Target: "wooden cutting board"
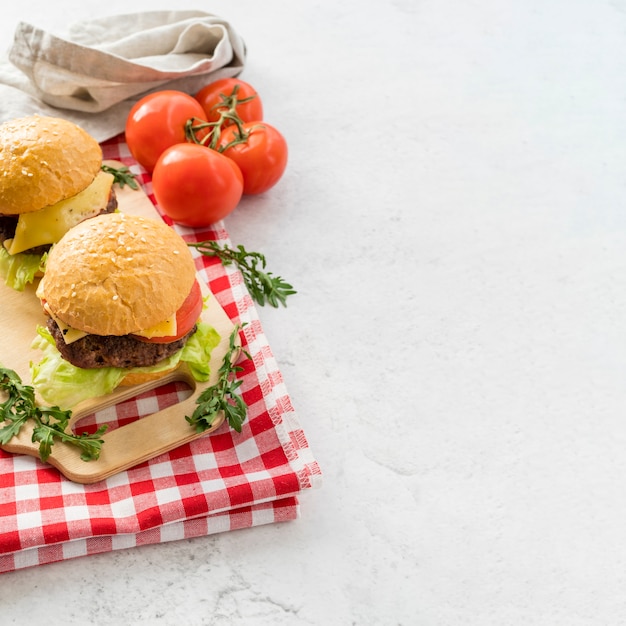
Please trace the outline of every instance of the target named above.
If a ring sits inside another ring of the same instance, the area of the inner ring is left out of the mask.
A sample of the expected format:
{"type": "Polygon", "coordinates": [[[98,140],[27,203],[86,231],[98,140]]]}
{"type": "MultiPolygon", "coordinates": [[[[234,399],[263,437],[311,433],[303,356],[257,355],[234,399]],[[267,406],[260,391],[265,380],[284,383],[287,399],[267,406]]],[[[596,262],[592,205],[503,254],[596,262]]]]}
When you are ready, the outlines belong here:
{"type": "MultiPolygon", "coordinates": [[[[221,414],[210,429],[199,434],[185,421],[185,416],[193,414],[198,396],[208,387],[216,383],[218,371],[229,348],[229,342],[234,326],[214,297],[210,297],[201,318],[217,330],[221,338],[220,344],[212,351],[210,364],[211,374],[209,381],[198,384],[184,365],[158,381],[129,387],[121,387],[110,395],[85,401],[73,408],[70,428],[82,418],[103,409],[117,404],[173,381],[183,381],[191,390],[191,395],[179,403],[109,431],[102,436],[104,442],[99,459],[94,461],[80,460],[80,452],[76,447],[55,440],[48,462],[70,480],[85,484],[97,482],[215,430],[223,423],[225,417],[221,414]]],[[[17,371],[25,384],[31,384],[29,362],[41,359],[41,353],[31,348],[37,325],[45,324],[45,317],[35,293],[36,285],[26,288],[24,292],[16,292],[0,281],[0,326],[3,330],[0,346],[0,362],[2,366],[17,371]]],[[[151,201],[142,191],[116,186],[119,211],[161,220],[151,201]]],[[[25,425],[17,437],[1,447],[6,451],[39,457],[38,444],[32,443],[32,426],[25,425]]],[[[112,165],[121,167],[120,163],[108,161],[112,165]]]]}

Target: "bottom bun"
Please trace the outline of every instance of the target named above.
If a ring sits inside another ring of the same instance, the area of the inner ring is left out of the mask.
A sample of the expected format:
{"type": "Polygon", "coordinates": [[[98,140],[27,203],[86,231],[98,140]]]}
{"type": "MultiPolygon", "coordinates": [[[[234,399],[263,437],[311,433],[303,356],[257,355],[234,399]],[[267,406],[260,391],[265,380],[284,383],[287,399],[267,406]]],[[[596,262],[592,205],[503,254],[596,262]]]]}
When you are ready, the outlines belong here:
{"type": "Polygon", "coordinates": [[[160,379],[175,371],[178,366],[169,369],[156,372],[129,372],[122,380],[118,386],[130,386],[142,384],[155,381],[160,379]]]}

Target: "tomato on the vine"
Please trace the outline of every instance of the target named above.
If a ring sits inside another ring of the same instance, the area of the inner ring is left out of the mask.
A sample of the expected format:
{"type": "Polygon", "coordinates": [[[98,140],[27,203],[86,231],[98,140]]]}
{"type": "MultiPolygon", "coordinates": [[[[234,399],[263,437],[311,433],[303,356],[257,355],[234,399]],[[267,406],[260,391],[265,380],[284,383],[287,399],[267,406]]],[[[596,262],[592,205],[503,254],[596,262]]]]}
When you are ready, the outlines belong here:
{"type": "Polygon", "coordinates": [[[186,122],[192,118],[205,121],[204,109],[194,97],[184,92],[173,90],[163,90],[146,95],[142,98],[132,107],[126,120],[125,133],[125,140],[134,159],[147,170],[152,171],[158,159],[164,150],[173,145],[186,141],[185,128],[186,122]]]}
{"type": "Polygon", "coordinates": [[[220,151],[239,166],[243,176],[243,193],[249,195],[260,194],[270,189],[280,180],[287,166],[288,152],[287,142],[282,134],[274,127],[262,121],[252,121],[242,125],[242,135],[236,126],[228,126],[222,133],[220,140],[220,151]]]}
{"type": "Polygon", "coordinates": [[[179,224],[194,227],[208,226],[226,217],[239,203],[243,190],[243,176],[237,164],[217,151],[202,145],[193,143],[180,143],[166,149],[159,158],[154,168],[152,176],[153,191],[157,203],[166,215],[179,224]]]}
{"type": "MultiPolygon", "coordinates": [[[[263,107],[261,99],[255,89],[249,84],[236,78],[223,78],[208,84],[198,91],[194,96],[204,110],[207,121],[212,122],[220,121],[220,111],[227,111],[232,102],[233,94],[237,86],[235,95],[237,100],[235,110],[240,119],[244,122],[263,119],[263,107]]],[[[224,120],[223,127],[232,124],[232,120],[224,120]]]]}

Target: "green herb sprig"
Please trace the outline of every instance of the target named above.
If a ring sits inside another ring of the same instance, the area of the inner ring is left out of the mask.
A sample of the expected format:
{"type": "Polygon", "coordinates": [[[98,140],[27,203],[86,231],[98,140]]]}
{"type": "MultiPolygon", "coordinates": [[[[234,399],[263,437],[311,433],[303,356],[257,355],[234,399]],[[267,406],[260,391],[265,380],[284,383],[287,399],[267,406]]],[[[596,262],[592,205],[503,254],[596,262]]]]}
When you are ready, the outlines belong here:
{"type": "Polygon", "coordinates": [[[20,377],[15,371],[0,367],[0,390],[4,391],[8,396],[6,400],[0,404],[0,424],[5,423],[0,429],[0,444],[7,444],[14,436],[18,435],[21,429],[29,420],[33,420],[35,424],[32,436],[32,443],[39,443],[39,455],[42,461],[46,462],[51,453],[53,444],[56,439],[76,446],[82,451],[81,459],[85,461],[98,460],[103,442],[100,438],[107,428],[106,424],[91,434],[85,433],[81,435],[76,435],[66,432],[71,414],[70,410],[62,410],[58,407],[41,407],[36,404],[34,388],[23,384],[20,377]]]}
{"type": "MultiPolygon", "coordinates": [[[[203,432],[211,427],[219,413],[223,411],[230,427],[240,433],[247,414],[247,406],[241,395],[236,393],[243,381],[235,378],[237,373],[244,369],[235,363],[237,354],[241,350],[236,341],[240,330],[242,326],[236,325],[229,338],[229,348],[223,359],[216,384],[204,390],[196,400],[197,407],[191,416],[184,417],[195,428],[198,433],[203,432]]],[[[249,354],[244,351],[245,356],[251,358],[249,354]]]]}
{"type": "Polygon", "coordinates": [[[130,171],[130,170],[127,166],[115,167],[105,164],[101,164],[101,170],[114,176],[114,182],[118,184],[122,189],[127,184],[132,190],[138,190],[139,186],[136,180],[136,175],[130,171]]]}
{"type": "Polygon", "coordinates": [[[204,255],[210,257],[218,257],[225,266],[234,263],[242,273],[245,284],[253,300],[262,306],[266,304],[275,307],[282,305],[286,307],[286,297],[297,293],[290,284],[280,277],[265,271],[266,263],[265,256],[258,252],[248,252],[241,244],[235,249],[226,246],[222,246],[216,241],[207,240],[199,243],[188,243],[189,246],[195,248],[204,255]]]}

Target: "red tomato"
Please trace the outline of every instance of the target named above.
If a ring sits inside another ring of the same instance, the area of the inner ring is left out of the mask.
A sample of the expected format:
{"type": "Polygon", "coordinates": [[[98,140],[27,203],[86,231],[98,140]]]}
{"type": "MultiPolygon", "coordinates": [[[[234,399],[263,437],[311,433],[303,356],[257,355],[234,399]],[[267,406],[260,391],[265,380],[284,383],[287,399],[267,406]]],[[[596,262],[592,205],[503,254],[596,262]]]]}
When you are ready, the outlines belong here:
{"type": "Polygon", "coordinates": [[[155,165],[152,177],[153,190],[156,201],[161,208],[171,219],[180,224],[193,227],[208,226],[227,216],[239,203],[243,190],[243,179],[242,174],[235,162],[216,151],[200,144],[190,143],[183,143],[172,146],[165,150],[155,165]]]}
{"type": "Polygon", "coordinates": [[[125,140],[134,159],[147,170],[152,171],[159,157],[166,148],[185,141],[185,122],[194,117],[204,121],[206,116],[202,107],[197,100],[187,93],[174,90],[163,90],[148,95],[139,100],[132,108],[127,119],[125,129],[125,140]]]}
{"type": "Polygon", "coordinates": [[[248,122],[243,125],[243,131],[248,134],[247,141],[240,143],[236,143],[230,147],[225,147],[238,138],[238,130],[236,126],[230,126],[223,131],[220,141],[220,149],[223,154],[235,162],[239,167],[242,173],[244,182],[243,194],[259,194],[265,192],[276,184],[282,176],[286,168],[288,156],[288,150],[286,141],[281,133],[274,127],[264,122],[248,122]]]}
{"type": "Polygon", "coordinates": [[[170,343],[186,335],[194,326],[198,320],[202,311],[203,305],[203,300],[200,285],[195,280],[190,292],[183,304],[176,313],[177,334],[174,336],[147,338],[135,335],[132,335],[139,340],[147,342],[162,343],[170,343]]]}
{"type": "MultiPolygon", "coordinates": [[[[263,109],[262,102],[255,89],[247,83],[235,78],[223,78],[208,84],[195,94],[196,100],[202,105],[206,118],[211,123],[219,120],[221,110],[227,110],[228,106],[220,106],[232,96],[234,88],[238,84],[236,112],[243,122],[263,119],[263,109]],[[243,99],[249,99],[247,102],[239,103],[243,99]]],[[[231,125],[231,121],[225,121],[224,126],[231,125]]]]}

